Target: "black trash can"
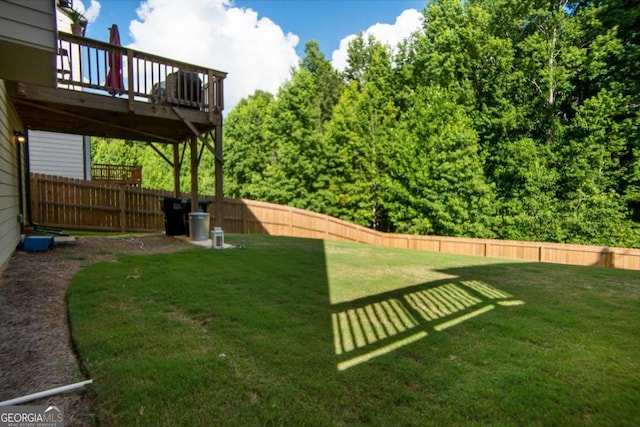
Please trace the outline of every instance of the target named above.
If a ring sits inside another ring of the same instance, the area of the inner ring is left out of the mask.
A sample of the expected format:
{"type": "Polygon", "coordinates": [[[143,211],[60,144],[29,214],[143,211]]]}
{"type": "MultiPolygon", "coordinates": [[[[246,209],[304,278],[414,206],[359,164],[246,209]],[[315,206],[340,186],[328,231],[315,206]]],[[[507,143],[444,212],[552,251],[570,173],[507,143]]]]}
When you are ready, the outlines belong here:
{"type": "MultiPolygon", "coordinates": [[[[197,212],[208,212],[208,207],[211,203],[211,201],[203,199],[199,199],[198,202],[198,208],[197,212]]],[[[184,199],[179,199],[181,200],[187,215],[191,212],[191,199],[187,198],[182,198],[184,199]]]]}
{"type": "Polygon", "coordinates": [[[188,231],[185,219],[190,211],[186,209],[182,199],[176,198],[162,198],[161,203],[162,209],[164,213],[164,217],[165,231],[167,236],[185,235],[188,231]]]}

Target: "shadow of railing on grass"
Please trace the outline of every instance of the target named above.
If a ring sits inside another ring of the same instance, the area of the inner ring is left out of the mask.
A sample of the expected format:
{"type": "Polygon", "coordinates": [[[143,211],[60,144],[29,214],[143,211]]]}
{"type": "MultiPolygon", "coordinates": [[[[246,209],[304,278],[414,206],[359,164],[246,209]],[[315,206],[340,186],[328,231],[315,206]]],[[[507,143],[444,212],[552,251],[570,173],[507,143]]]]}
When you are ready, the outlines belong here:
{"type": "Polygon", "coordinates": [[[499,306],[505,307],[525,304],[521,300],[481,280],[455,280],[445,279],[404,288],[333,305],[331,314],[335,353],[339,357],[338,370],[344,370],[365,362],[423,338],[434,332],[439,332],[492,310],[499,306]]]}

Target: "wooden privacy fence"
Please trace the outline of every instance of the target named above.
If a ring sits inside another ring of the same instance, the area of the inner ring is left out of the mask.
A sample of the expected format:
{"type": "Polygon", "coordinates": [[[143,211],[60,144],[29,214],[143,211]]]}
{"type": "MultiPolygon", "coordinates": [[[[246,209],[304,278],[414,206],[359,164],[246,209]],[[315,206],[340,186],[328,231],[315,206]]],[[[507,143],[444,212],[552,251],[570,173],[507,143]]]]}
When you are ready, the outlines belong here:
{"type": "MultiPolygon", "coordinates": [[[[325,215],[286,206],[240,199],[224,199],[223,229],[228,233],[265,234],[297,237],[342,240],[393,247],[459,254],[565,264],[602,266],[626,269],[640,270],[640,249],[634,249],[535,242],[507,241],[501,240],[409,235],[386,233],[376,231],[325,215]]],[[[68,229],[110,231],[164,231],[164,214],[161,208],[160,197],[174,197],[172,192],[117,186],[106,186],[85,181],[37,174],[31,174],[31,198],[33,221],[44,226],[68,229]]],[[[211,201],[214,197],[202,197],[211,201]]],[[[215,212],[214,208],[209,208],[209,212],[215,212]]]]}
{"type": "Polygon", "coordinates": [[[262,233],[287,236],[325,239],[344,240],[390,247],[423,250],[447,253],[514,259],[529,261],[579,265],[588,265],[640,270],[640,249],[635,249],[536,242],[529,242],[435,236],[408,235],[379,232],[328,216],[290,207],[246,200],[225,200],[225,210],[224,225],[226,231],[241,233],[262,233]]]}
{"type": "Polygon", "coordinates": [[[160,198],[173,196],[171,192],[148,190],[128,186],[100,184],[82,180],[37,174],[30,174],[30,180],[32,221],[40,225],[65,229],[107,231],[159,231],[164,229],[164,216],[160,204],[160,198]]]}

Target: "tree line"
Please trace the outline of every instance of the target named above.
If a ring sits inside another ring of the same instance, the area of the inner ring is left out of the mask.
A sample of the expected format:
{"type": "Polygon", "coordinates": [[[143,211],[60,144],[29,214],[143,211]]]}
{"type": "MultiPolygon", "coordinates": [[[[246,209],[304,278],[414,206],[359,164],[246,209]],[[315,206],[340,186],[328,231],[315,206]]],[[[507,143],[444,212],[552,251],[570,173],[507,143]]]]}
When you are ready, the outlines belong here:
{"type": "Polygon", "coordinates": [[[379,230],[395,232],[640,247],[640,49],[640,6],[633,0],[570,1],[566,0],[431,0],[425,5],[423,27],[394,49],[361,34],[349,46],[347,68],[340,72],[334,69],[313,40],[305,45],[305,56],[276,94],[259,91],[242,100],[226,117],[224,130],[225,196],[274,202],[328,214],[379,230]]]}

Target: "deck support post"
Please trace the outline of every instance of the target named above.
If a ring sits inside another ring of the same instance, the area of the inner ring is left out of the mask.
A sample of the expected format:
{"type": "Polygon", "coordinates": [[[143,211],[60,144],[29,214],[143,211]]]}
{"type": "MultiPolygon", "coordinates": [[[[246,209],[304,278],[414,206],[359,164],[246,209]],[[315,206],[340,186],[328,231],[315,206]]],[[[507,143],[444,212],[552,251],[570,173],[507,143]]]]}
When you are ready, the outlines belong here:
{"type": "Polygon", "coordinates": [[[180,144],[175,142],[173,145],[173,165],[172,163],[173,168],[174,188],[174,197],[178,198],[180,191],[180,176],[181,162],[179,150],[180,144]]]}
{"type": "Polygon", "coordinates": [[[198,145],[198,141],[197,137],[193,136],[190,139],[191,165],[191,212],[198,212],[198,145]]]}
{"type": "Polygon", "coordinates": [[[217,227],[223,227],[224,213],[223,170],[223,165],[224,163],[223,158],[222,135],[222,125],[216,125],[215,128],[215,172],[215,221],[214,225],[217,227]]]}
{"type": "Polygon", "coordinates": [[[215,217],[214,226],[219,227],[223,227],[224,203],[223,176],[223,166],[224,162],[223,158],[222,135],[222,123],[215,125],[214,144],[213,148],[208,140],[206,135],[200,134],[196,127],[186,119],[180,110],[172,105],[172,109],[176,114],[194,134],[191,138],[191,166],[192,174],[191,178],[192,186],[192,212],[197,211],[197,178],[199,158],[197,150],[198,140],[202,141],[203,147],[207,147],[214,154],[215,160],[215,217]],[[194,187],[196,192],[194,197],[194,187]]]}

